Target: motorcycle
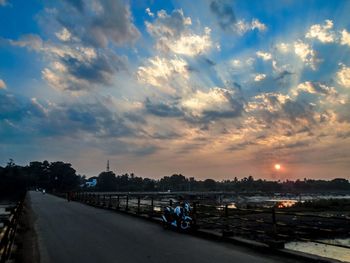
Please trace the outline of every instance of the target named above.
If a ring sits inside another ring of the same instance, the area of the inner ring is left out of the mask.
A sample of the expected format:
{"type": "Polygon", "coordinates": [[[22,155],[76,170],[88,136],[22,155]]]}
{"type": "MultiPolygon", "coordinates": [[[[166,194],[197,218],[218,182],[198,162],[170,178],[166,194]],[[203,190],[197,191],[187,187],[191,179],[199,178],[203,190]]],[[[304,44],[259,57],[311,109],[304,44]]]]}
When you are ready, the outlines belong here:
{"type": "Polygon", "coordinates": [[[178,206],[174,208],[168,206],[164,208],[164,212],[162,216],[163,226],[165,228],[172,228],[170,227],[184,231],[191,229],[193,224],[193,220],[191,216],[190,217],[191,208],[189,204],[187,203],[186,202],[184,206],[178,206]]]}

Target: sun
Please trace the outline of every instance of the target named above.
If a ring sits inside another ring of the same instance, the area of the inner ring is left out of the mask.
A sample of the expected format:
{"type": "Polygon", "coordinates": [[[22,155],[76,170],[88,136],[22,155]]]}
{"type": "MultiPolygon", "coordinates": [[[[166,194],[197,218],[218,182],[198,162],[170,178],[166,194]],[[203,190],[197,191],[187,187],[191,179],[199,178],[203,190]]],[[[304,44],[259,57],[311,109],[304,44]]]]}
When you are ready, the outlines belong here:
{"type": "Polygon", "coordinates": [[[275,164],[274,167],[276,171],[277,169],[277,171],[281,169],[281,165],[279,164],[275,164]]]}

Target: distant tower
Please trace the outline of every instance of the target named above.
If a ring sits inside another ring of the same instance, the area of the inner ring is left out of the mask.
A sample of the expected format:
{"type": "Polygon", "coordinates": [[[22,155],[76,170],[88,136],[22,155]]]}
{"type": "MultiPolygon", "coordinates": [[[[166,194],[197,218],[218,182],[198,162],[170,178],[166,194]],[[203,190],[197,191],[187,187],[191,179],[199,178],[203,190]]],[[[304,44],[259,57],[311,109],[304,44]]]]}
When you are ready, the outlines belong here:
{"type": "Polygon", "coordinates": [[[110,170],[109,161],[108,159],[107,164],[106,171],[109,172],[110,170]]]}

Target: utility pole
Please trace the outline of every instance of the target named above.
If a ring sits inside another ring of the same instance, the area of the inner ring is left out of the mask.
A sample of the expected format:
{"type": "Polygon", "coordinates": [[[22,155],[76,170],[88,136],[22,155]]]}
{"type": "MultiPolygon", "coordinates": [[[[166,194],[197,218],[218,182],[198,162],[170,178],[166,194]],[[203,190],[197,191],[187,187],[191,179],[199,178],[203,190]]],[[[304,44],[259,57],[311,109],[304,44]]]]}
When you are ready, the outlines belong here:
{"type": "Polygon", "coordinates": [[[107,164],[106,171],[109,172],[110,170],[109,161],[108,159],[107,164]]]}

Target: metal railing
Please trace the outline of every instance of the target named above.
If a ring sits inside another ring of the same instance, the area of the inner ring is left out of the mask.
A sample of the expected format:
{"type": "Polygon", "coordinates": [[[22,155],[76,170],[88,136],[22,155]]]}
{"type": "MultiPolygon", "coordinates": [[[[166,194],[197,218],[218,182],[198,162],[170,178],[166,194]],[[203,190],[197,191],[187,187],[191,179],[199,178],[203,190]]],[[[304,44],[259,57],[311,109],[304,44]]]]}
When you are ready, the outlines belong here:
{"type": "Polygon", "coordinates": [[[4,227],[0,229],[0,263],[4,263],[10,258],[13,245],[16,233],[19,217],[23,207],[23,201],[19,201],[17,205],[11,208],[11,212],[9,216],[7,217],[3,217],[0,219],[4,225],[4,227]]]}
{"type": "MultiPolygon", "coordinates": [[[[204,200],[191,200],[191,204],[193,209],[192,214],[196,224],[196,229],[211,230],[222,233],[223,236],[238,236],[259,241],[267,244],[273,247],[282,247],[286,242],[293,241],[310,241],[335,246],[350,248],[345,245],[338,245],[322,241],[322,239],[329,239],[341,237],[350,237],[350,217],[327,216],[303,212],[291,212],[281,209],[274,208],[268,209],[254,209],[232,208],[227,204],[221,205],[209,204],[204,200]]],[[[74,193],[73,199],[90,205],[150,217],[160,217],[163,207],[177,205],[177,200],[178,196],[164,193],[123,193],[111,194],[86,192],[74,193]]]]}

